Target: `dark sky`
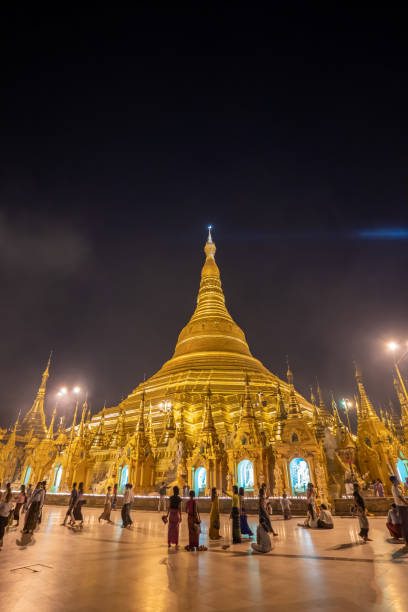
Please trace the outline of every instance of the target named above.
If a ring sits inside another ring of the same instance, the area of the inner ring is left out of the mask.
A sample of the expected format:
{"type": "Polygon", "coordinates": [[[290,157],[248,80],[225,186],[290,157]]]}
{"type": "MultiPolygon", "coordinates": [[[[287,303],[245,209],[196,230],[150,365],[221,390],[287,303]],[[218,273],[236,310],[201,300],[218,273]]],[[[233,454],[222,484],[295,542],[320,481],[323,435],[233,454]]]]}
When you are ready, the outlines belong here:
{"type": "Polygon", "coordinates": [[[317,375],[326,394],[332,387],[338,396],[354,394],[352,359],[359,360],[373,401],[386,403],[391,393],[391,360],[383,345],[390,338],[408,340],[407,301],[408,228],[407,201],[407,45],[402,14],[380,11],[320,13],[307,12],[267,13],[246,3],[245,10],[220,3],[217,9],[174,9],[153,14],[109,6],[109,12],[98,6],[93,13],[15,13],[3,21],[2,112],[0,118],[0,279],[1,285],[0,414],[3,427],[30,407],[50,349],[55,350],[49,389],[53,397],[61,384],[88,388],[93,411],[117,402],[170,357],[179,332],[192,313],[198,288],[207,224],[213,223],[219,265],[230,312],[246,333],[252,352],[279,376],[285,373],[285,355],[289,354],[297,388],[305,394],[317,375]]]}

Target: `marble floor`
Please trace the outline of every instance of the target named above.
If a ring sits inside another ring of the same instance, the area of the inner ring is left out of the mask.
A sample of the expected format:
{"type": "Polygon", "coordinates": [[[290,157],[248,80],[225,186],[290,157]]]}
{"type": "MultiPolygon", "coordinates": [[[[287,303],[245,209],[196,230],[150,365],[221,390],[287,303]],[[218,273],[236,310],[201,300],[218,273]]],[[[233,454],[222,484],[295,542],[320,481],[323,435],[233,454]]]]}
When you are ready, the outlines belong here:
{"type": "MultiPolygon", "coordinates": [[[[124,612],[131,610],[155,612],[191,610],[195,612],[230,611],[328,611],[390,610],[400,612],[408,610],[408,557],[399,553],[401,546],[388,542],[384,518],[370,518],[370,535],[374,540],[366,544],[359,543],[357,519],[335,517],[335,529],[331,531],[310,531],[297,526],[297,518],[285,522],[278,517],[273,517],[273,523],[280,536],[273,538],[273,551],[266,555],[251,554],[249,542],[231,546],[225,550],[221,546],[231,543],[228,516],[222,516],[220,525],[225,539],[218,543],[207,542],[208,515],[203,515],[203,533],[200,541],[209,546],[208,552],[187,553],[184,549],[187,539],[187,524],[183,519],[181,534],[181,550],[167,550],[166,529],[158,513],[138,511],[132,513],[134,524],[131,530],[120,529],[120,512],[113,513],[115,525],[99,524],[97,518],[102,509],[84,509],[85,525],[81,532],[59,526],[66,509],[59,507],[45,507],[43,523],[30,542],[23,541],[20,530],[11,529],[6,535],[0,554],[0,593],[1,609],[14,612],[32,609],[36,612],[73,611],[124,612]]],[[[256,528],[256,516],[249,518],[250,526],[256,528]]]]}

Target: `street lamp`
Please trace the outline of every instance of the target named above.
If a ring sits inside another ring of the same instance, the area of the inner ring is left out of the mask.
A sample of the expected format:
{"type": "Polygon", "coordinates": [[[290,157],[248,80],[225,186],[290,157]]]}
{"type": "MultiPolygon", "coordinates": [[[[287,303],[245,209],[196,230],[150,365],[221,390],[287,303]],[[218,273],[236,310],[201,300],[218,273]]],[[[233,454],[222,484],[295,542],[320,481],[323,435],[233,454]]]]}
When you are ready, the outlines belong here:
{"type": "MultiPolygon", "coordinates": [[[[399,369],[399,365],[402,360],[408,355],[408,349],[397,359],[394,355],[394,365],[404,396],[408,404],[408,396],[406,388],[402,377],[399,369]]],[[[387,346],[389,350],[393,352],[395,356],[395,351],[399,348],[398,344],[394,341],[390,341],[387,346]]]]}
{"type": "Polygon", "coordinates": [[[353,406],[353,404],[351,400],[347,398],[343,398],[342,401],[343,406],[346,413],[347,421],[349,430],[351,433],[351,427],[349,417],[349,411],[353,406]]]}

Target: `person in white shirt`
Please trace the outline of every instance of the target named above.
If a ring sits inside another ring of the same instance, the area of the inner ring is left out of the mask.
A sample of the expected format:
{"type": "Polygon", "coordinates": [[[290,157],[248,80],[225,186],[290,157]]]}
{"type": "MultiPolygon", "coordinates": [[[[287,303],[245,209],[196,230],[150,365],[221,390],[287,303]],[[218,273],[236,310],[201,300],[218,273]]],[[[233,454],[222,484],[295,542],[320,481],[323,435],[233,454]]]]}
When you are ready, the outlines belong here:
{"type": "Polygon", "coordinates": [[[392,484],[392,495],[395,503],[398,509],[401,525],[401,530],[402,536],[405,541],[405,548],[408,548],[408,502],[402,493],[399,487],[398,480],[396,476],[391,476],[390,480],[392,484]]]}
{"type": "Polygon", "coordinates": [[[125,487],[123,502],[122,511],[121,510],[122,518],[122,527],[126,528],[132,526],[133,522],[130,517],[130,510],[134,499],[134,495],[132,490],[133,486],[128,482],[125,487]]]}
{"type": "Polygon", "coordinates": [[[401,522],[398,509],[394,502],[388,512],[387,522],[386,525],[393,539],[396,540],[401,539],[402,535],[401,530],[401,522]]]}
{"type": "Polygon", "coordinates": [[[317,522],[317,528],[322,529],[333,529],[334,526],[332,516],[330,512],[325,504],[321,504],[320,509],[320,511],[317,522]]]}
{"type": "Polygon", "coordinates": [[[284,518],[284,520],[288,520],[292,518],[291,511],[291,503],[289,499],[287,498],[287,494],[285,493],[284,492],[280,501],[281,506],[284,518]]]}
{"type": "Polygon", "coordinates": [[[11,492],[7,492],[0,503],[0,548],[3,544],[3,539],[6,527],[8,526],[9,516],[12,510],[13,506],[12,500],[12,496],[11,492]]]}

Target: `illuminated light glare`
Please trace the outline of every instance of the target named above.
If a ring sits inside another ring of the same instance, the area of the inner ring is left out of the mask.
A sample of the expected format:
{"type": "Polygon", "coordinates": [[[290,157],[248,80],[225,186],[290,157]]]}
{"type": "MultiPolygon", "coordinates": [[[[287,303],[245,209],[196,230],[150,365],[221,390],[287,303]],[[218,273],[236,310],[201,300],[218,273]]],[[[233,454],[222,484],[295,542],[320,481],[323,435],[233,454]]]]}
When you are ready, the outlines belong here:
{"type": "Polygon", "coordinates": [[[398,348],[398,344],[394,341],[392,341],[387,344],[389,350],[394,351],[398,348]]]}
{"type": "Polygon", "coordinates": [[[74,386],[73,392],[77,394],[78,393],[79,393],[81,389],[79,388],[81,387],[77,386],[75,388],[74,386]]]}
{"type": "Polygon", "coordinates": [[[60,391],[61,395],[63,395],[67,394],[67,388],[65,387],[61,388],[60,391]]]}
{"type": "Polygon", "coordinates": [[[58,398],[59,397],[60,397],[64,394],[60,391],[56,394],[58,398]]]}

